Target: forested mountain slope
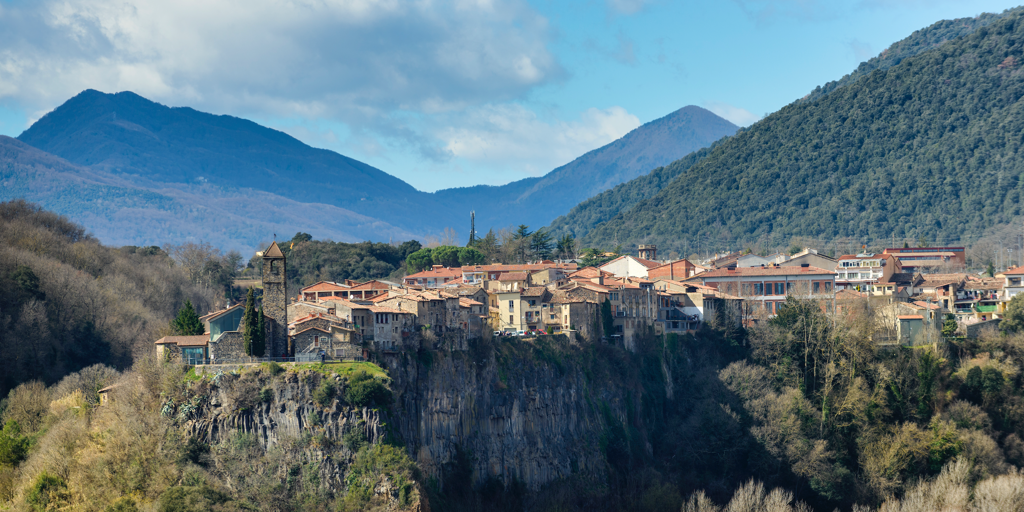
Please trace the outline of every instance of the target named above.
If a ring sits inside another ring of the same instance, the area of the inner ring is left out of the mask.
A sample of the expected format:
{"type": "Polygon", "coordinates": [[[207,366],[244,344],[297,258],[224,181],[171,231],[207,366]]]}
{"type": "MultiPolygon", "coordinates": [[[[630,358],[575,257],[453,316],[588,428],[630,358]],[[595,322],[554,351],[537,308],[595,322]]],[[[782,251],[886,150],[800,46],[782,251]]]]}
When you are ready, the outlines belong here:
{"type": "Polygon", "coordinates": [[[0,200],[26,199],[87,226],[89,232],[109,245],[159,245],[201,240],[214,241],[221,247],[250,253],[262,242],[270,240],[274,234],[293,233],[297,230],[316,233],[323,238],[352,242],[378,237],[406,240],[417,236],[376,219],[330,205],[300,202],[274,194],[246,188],[222,187],[207,183],[158,183],[110,172],[99,168],[78,166],[12,138],[0,137],[0,200]]]}
{"type": "Polygon", "coordinates": [[[35,378],[52,384],[68,373],[98,363],[119,367],[128,367],[135,357],[152,354],[153,343],[185,300],[191,300],[199,311],[206,312],[213,307],[216,294],[210,289],[194,284],[180,266],[175,266],[166,253],[155,247],[118,249],[101,245],[81,227],[60,216],[23,201],[0,203],[0,352],[3,356],[3,370],[0,374],[0,397],[19,383],[35,378]]]}
{"type": "Polygon", "coordinates": [[[641,201],[652,197],[673,180],[709,154],[710,150],[722,141],[714,143],[710,148],[703,148],[675,161],[668,165],[655,169],[648,174],[636,178],[590,198],[575,206],[565,215],[559,217],[552,222],[549,229],[556,238],[569,234],[576,238],[584,237],[595,226],[616,216],[619,212],[627,210],[641,201]]]}
{"type": "Polygon", "coordinates": [[[798,102],[813,101],[851,83],[875,70],[884,70],[899,63],[904,59],[939,46],[945,43],[971,33],[981,27],[986,26],[1012,14],[1020,14],[1024,7],[1005,10],[1001,13],[983,13],[976,17],[939,21],[923,29],[916,31],[910,36],[893,44],[879,55],[861,63],[856,70],[840,79],[821,85],[798,102]]]}
{"type": "Polygon", "coordinates": [[[617,185],[648,174],[651,170],[664,165],[736,132],[737,126],[707,110],[696,106],[687,106],[668,115],[640,126],[614,142],[589,152],[541,177],[524,179],[501,186],[480,186],[440,190],[434,194],[445,203],[475,209],[477,229],[484,232],[491,227],[503,227],[513,224],[524,224],[537,227],[546,225],[558,216],[566,214],[575,205],[617,185]]]}
{"type": "Polygon", "coordinates": [[[621,213],[586,235],[585,242],[596,246],[642,241],[671,245],[694,235],[743,242],[768,234],[785,238],[796,235],[882,239],[892,236],[948,240],[976,236],[988,227],[1009,222],[1020,214],[1024,166],[1018,154],[1024,129],[1024,68],[1024,23],[1016,12],[965,37],[907,59],[885,71],[878,70],[814,102],[789,105],[719,145],[709,155],[654,196],[621,213]]]}
{"type": "MultiPolygon", "coordinates": [[[[356,212],[370,212],[369,216],[406,229],[422,232],[439,232],[453,221],[430,194],[420,192],[401,180],[371,166],[331,151],[313,148],[285,134],[236,117],[211,115],[188,108],[169,108],[129,92],[109,94],[87,89],[42,118],[17,138],[21,141],[79,165],[112,172],[141,186],[210,184],[226,189],[251,189],[277,195],[296,202],[330,205],[356,212]],[[425,208],[435,213],[429,216],[418,214],[425,208]]],[[[252,208],[253,218],[264,214],[257,208],[252,208]]]]}

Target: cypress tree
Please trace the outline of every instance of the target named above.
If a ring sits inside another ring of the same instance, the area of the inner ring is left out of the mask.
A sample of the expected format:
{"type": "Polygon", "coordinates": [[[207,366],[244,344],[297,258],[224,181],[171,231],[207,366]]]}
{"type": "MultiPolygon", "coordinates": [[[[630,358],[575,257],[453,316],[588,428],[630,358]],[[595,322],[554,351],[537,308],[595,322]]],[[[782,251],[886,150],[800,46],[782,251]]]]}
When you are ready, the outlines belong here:
{"type": "Polygon", "coordinates": [[[613,317],[611,304],[609,299],[606,299],[601,306],[601,310],[602,326],[604,331],[604,335],[610,339],[613,334],[615,329],[614,324],[614,317],[613,317]]]}
{"type": "Polygon", "coordinates": [[[243,315],[243,331],[244,351],[246,355],[253,355],[253,338],[258,326],[257,325],[258,321],[256,315],[254,295],[253,287],[250,287],[247,293],[246,303],[243,315]]]}
{"type": "Polygon", "coordinates": [[[257,357],[264,357],[266,353],[266,341],[265,320],[262,305],[257,312],[257,326],[256,331],[254,334],[253,355],[257,357]]]}
{"type": "Polygon", "coordinates": [[[171,327],[175,335],[199,335],[204,334],[205,329],[196,312],[191,302],[186,300],[183,307],[178,311],[177,316],[171,321],[171,327]]]}

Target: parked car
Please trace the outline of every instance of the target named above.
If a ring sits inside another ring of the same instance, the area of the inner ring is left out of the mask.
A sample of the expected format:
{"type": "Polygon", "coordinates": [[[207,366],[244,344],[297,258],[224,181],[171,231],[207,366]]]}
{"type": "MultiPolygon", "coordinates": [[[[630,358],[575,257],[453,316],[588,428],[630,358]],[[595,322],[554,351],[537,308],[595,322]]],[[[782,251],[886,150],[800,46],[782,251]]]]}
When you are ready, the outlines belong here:
{"type": "Polygon", "coordinates": [[[527,332],[524,330],[520,330],[518,331],[517,331],[516,335],[520,337],[526,336],[527,332]]]}

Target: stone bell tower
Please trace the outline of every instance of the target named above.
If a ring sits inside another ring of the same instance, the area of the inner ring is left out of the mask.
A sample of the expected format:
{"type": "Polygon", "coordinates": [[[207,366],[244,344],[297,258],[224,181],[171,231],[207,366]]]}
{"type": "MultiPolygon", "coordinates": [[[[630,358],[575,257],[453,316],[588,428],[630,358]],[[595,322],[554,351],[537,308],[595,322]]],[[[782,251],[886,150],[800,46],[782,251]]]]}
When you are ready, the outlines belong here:
{"type": "Polygon", "coordinates": [[[266,333],[266,356],[276,358],[291,357],[288,340],[286,259],[275,240],[262,255],[262,275],[263,295],[262,304],[265,322],[266,333]]]}

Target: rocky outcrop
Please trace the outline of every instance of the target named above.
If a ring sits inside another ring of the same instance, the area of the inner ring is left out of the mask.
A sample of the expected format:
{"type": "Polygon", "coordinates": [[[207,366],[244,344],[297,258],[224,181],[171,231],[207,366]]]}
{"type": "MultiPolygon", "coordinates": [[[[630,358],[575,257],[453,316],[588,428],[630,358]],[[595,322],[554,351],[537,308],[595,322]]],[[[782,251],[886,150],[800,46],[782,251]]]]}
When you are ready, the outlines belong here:
{"type": "Polygon", "coordinates": [[[368,408],[355,408],[346,405],[340,398],[345,381],[337,376],[302,375],[288,372],[274,378],[256,372],[240,375],[226,374],[218,378],[214,386],[210,384],[207,404],[201,414],[194,415],[194,419],[184,422],[183,427],[187,434],[209,443],[221,442],[233,433],[255,434],[264,448],[272,448],[284,439],[298,439],[313,432],[339,441],[345,432],[353,428],[362,429],[367,440],[372,444],[385,436],[381,412],[368,408]],[[327,407],[315,404],[312,393],[322,378],[333,380],[338,391],[327,407]]]}

